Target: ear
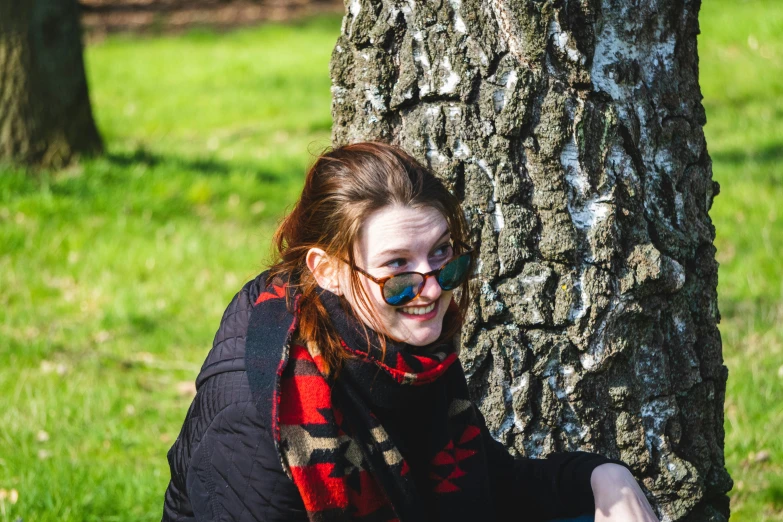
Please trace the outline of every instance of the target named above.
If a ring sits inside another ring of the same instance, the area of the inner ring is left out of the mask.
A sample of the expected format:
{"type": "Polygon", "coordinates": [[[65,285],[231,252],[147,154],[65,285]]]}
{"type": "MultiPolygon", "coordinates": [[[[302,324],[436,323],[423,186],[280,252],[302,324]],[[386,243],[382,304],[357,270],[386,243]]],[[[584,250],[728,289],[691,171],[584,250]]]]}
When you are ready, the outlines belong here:
{"type": "Polygon", "coordinates": [[[312,248],[307,252],[306,259],[306,264],[316,280],[318,286],[337,295],[341,295],[339,280],[339,262],[331,257],[323,250],[319,248],[312,248]]]}

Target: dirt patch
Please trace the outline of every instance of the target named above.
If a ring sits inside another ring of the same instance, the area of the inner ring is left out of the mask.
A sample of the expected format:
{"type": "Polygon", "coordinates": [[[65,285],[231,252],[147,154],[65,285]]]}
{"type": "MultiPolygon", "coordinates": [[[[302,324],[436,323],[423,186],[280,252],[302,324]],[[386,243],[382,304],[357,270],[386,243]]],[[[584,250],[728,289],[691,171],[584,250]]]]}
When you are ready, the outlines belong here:
{"type": "Polygon", "coordinates": [[[121,32],[144,33],[175,33],[195,27],[207,27],[221,30],[252,25],[268,21],[285,21],[323,13],[341,13],[345,10],[342,0],[168,0],[81,0],[82,21],[87,41],[101,40],[106,34],[121,32]]]}

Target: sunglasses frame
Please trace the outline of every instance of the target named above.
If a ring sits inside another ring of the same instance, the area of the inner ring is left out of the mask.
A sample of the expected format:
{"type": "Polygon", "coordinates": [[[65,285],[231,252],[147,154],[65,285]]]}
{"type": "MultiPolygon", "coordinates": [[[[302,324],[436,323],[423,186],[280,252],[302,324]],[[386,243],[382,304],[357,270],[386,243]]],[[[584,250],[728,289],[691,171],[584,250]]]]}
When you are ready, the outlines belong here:
{"type": "Polygon", "coordinates": [[[454,256],[437,269],[424,273],[413,271],[409,271],[379,278],[373,276],[363,269],[351,263],[348,263],[353,269],[359,272],[380,286],[381,295],[386,303],[391,306],[404,306],[416,299],[420,294],[426,284],[428,277],[434,277],[440,287],[440,283],[437,277],[446,265],[458,258],[465,255],[470,255],[471,259],[468,269],[468,276],[473,263],[473,256],[474,248],[464,242],[456,239],[455,243],[466,251],[454,256]],[[384,294],[384,284],[395,277],[402,276],[408,274],[416,274],[422,276],[423,280],[414,296],[403,304],[395,304],[389,303],[384,294]]]}

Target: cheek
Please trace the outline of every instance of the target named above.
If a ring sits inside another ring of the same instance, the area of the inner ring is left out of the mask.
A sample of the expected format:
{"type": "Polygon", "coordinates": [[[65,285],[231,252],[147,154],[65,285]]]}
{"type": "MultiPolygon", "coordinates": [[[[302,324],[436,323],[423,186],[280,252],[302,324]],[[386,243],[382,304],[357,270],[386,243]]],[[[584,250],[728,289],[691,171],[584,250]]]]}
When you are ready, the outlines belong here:
{"type": "Polygon", "coordinates": [[[442,315],[445,315],[453,298],[453,291],[444,291],[441,296],[440,301],[440,305],[441,309],[440,310],[442,315]]]}
{"type": "Polygon", "coordinates": [[[372,307],[374,312],[379,313],[383,313],[382,305],[384,305],[379,286],[366,278],[362,278],[361,284],[362,288],[372,307]]]}
{"type": "Polygon", "coordinates": [[[358,296],[353,296],[351,305],[358,308],[365,323],[372,328],[374,322],[380,320],[382,326],[387,329],[392,328],[397,317],[394,306],[393,308],[385,302],[382,297],[380,286],[365,278],[360,278],[359,284],[364,294],[365,299],[355,298],[358,296]]]}

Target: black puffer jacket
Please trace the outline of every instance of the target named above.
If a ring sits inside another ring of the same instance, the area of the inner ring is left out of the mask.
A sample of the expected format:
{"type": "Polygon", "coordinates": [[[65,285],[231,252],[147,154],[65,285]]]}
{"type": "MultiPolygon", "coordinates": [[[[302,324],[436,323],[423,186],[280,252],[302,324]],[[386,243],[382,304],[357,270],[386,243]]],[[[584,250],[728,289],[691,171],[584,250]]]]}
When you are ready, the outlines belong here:
{"type": "MultiPolygon", "coordinates": [[[[189,409],[179,436],[168,453],[171,479],[165,495],[162,521],[226,521],[305,522],[307,518],[301,498],[295,485],[283,470],[269,430],[263,423],[252,398],[245,368],[245,338],[251,310],[261,290],[260,276],[244,286],[225,311],[211,350],[196,381],[197,393],[189,409]]],[[[584,514],[593,510],[590,476],[595,466],[612,461],[598,455],[579,452],[557,454],[545,459],[513,459],[500,443],[494,443],[487,451],[497,511],[501,520],[514,519],[532,521],[584,514]]]]}

